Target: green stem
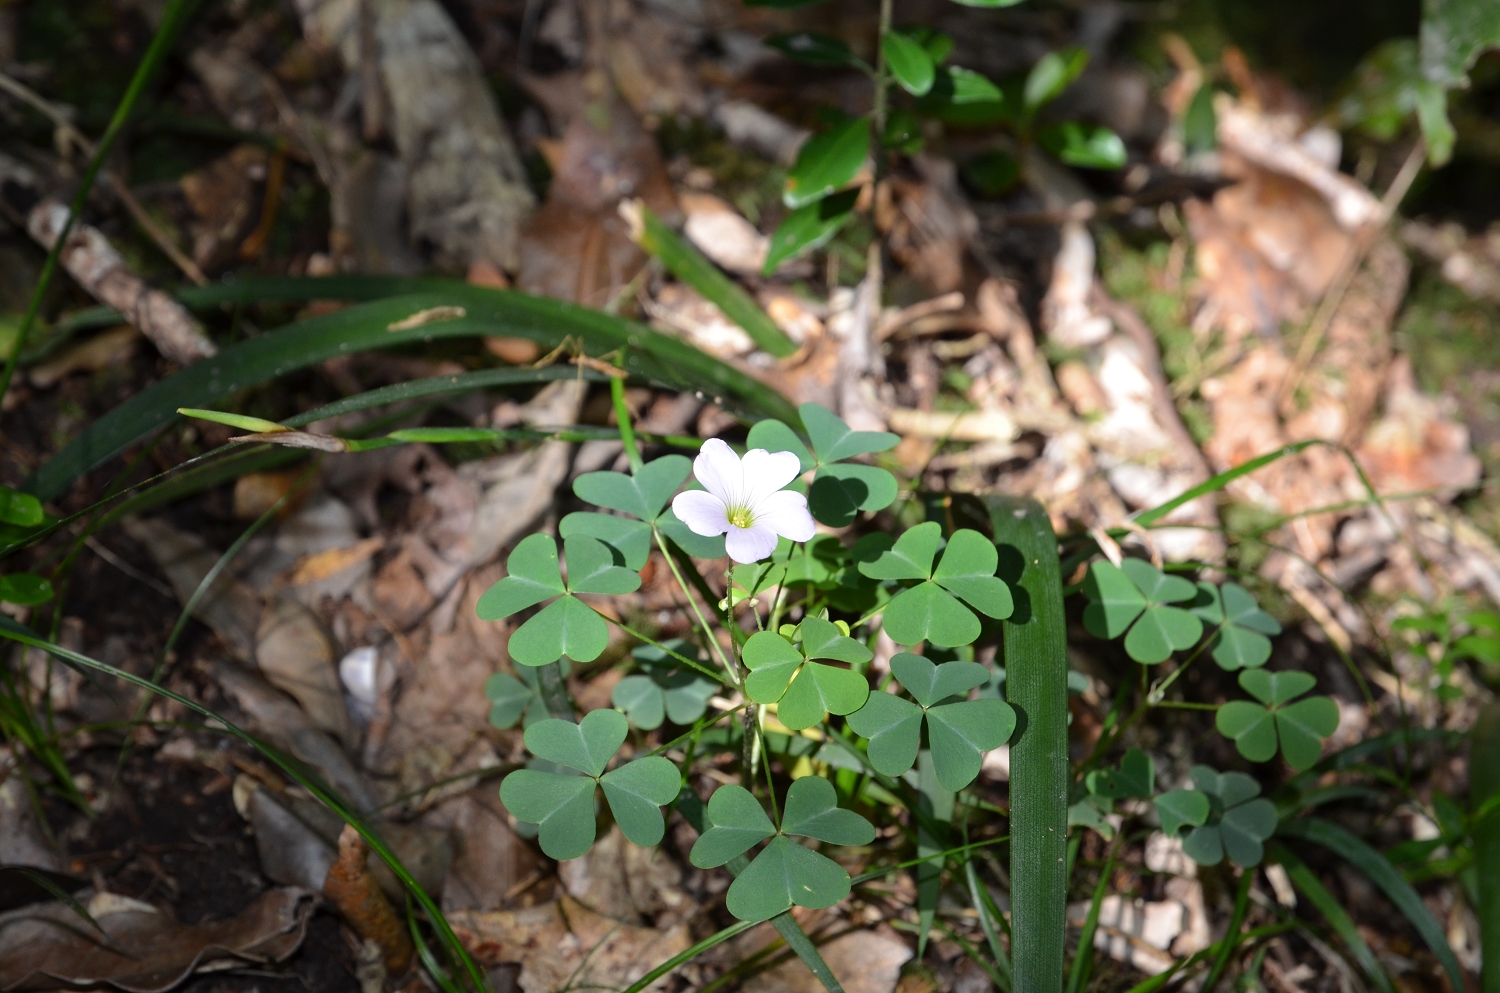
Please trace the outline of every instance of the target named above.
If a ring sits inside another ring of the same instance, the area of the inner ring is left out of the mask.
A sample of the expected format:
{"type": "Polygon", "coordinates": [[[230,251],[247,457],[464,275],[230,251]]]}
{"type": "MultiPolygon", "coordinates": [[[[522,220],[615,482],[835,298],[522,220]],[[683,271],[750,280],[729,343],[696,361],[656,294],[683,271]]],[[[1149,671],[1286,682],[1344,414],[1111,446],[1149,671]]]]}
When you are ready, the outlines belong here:
{"type": "MultiPolygon", "coordinates": [[[[873,105],[872,120],[875,133],[876,149],[880,148],[884,138],[886,123],[888,78],[883,43],[884,39],[891,31],[893,8],[893,0],[880,0],[879,19],[874,81],[875,88],[873,105]]],[[[877,162],[882,157],[877,154],[877,162]]]]}
{"type": "Polygon", "coordinates": [[[170,49],[196,0],[171,0],[163,15],[158,29],[128,85],[85,171],[70,208],[68,217],[47,256],[0,376],[0,401],[4,398],[17,366],[24,345],[37,316],[70,235],[109,152],[124,127],[147,84],[170,49]]]}
{"type": "MultiPolygon", "coordinates": [[[[638,446],[625,395],[625,384],[623,375],[610,378],[611,395],[621,441],[633,473],[639,473],[644,463],[638,446]]],[[[623,363],[623,350],[619,360],[623,363]]]]}
{"type": "Polygon", "coordinates": [[[1234,908],[1224,941],[1211,970],[1202,988],[1203,993],[1213,993],[1214,988],[1225,971],[1237,945],[1237,939],[1247,913],[1251,887],[1255,875],[1253,870],[1247,869],[1241,872],[1234,908]]]}
{"type": "Polygon", "coordinates": [[[549,712],[556,718],[571,722],[575,720],[573,704],[567,692],[561,672],[560,662],[555,661],[538,668],[538,688],[543,701],[549,712]]]}
{"type": "Polygon", "coordinates": [[[722,666],[733,681],[736,688],[743,689],[743,683],[737,670],[723,650],[705,616],[693,595],[665,541],[659,530],[652,528],[656,542],[672,573],[689,604],[711,651],[717,655],[722,666]]]}

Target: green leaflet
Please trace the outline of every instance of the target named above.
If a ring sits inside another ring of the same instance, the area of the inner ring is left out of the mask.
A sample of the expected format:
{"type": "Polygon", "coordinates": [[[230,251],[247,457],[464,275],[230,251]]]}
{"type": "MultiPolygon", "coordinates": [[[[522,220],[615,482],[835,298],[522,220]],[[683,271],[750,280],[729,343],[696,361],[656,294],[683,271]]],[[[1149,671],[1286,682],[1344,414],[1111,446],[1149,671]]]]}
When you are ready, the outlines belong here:
{"type": "Polygon", "coordinates": [[[1199,827],[1206,822],[1211,811],[1211,805],[1207,795],[1197,790],[1175,790],[1159,795],[1153,799],[1163,831],[1168,837],[1177,837],[1184,827],[1199,827]]]}
{"type": "Polygon", "coordinates": [[[966,528],[954,531],[935,569],[933,565],[941,539],[941,525],[931,520],[905,531],[890,548],[871,561],[859,562],[859,572],[876,580],[920,579],[924,581],[896,595],[887,606],[881,623],[894,641],[909,645],[927,641],[945,648],[973,643],[980,633],[980,622],[969,606],[999,620],[1010,616],[1014,605],[1006,583],[995,575],[999,560],[995,546],[980,533],[966,528]]]}
{"type": "Polygon", "coordinates": [[[655,845],[663,838],[664,824],[659,808],[675,799],[681,787],[681,775],[671,762],[658,756],[643,757],[605,774],[605,768],[628,734],[627,718],[613,710],[594,710],[578,724],[556,719],[541,720],[529,727],[524,734],[527,749],[538,758],[579,771],[579,776],[526,769],[511,773],[501,784],[500,797],[507,809],[520,820],[538,825],[540,846],[548,856],[562,861],[585,854],[595,839],[594,802],[595,786],[602,787],[617,824],[632,843],[643,846],[655,845]]]}
{"type": "Polygon", "coordinates": [[[1291,702],[1315,686],[1315,678],[1304,672],[1271,673],[1263,669],[1242,670],[1239,679],[1242,688],[1262,702],[1233,701],[1220,707],[1216,717],[1216,726],[1220,733],[1234,741],[1239,752],[1250,761],[1268,761],[1277,753],[1278,739],[1284,759],[1294,770],[1303,771],[1315,765],[1321,756],[1322,739],[1334,733],[1339,723],[1339,709],[1331,698],[1319,696],[1291,702]]]}
{"type": "Polygon", "coordinates": [[[851,182],[867,158],[869,150],[869,119],[860,117],[851,119],[811,138],[803,145],[787,178],[783,198],[787,208],[796,209],[805,206],[839,190],[851,182]]]}
{"type": "Polygon", "coordinates": [[[731,914],[743,920],[767,920],[795,905],[811,909],[819,909],[832,906],[849,894],[850,882],[847,872],[835,862],[782,836],[777,836],[767,846],[732,883],[726,898],[727,907],[731,914]]]}
{"type": "Polygon", "coordinates": [[[1087,787],[1090,793],[1111,799],[1134,798],[1151,798],[1154,791],[1155,775],[1154,764],[1150,756],[1137,748],[1129,748],[1117,770],[1107,769],[1090,772],[1087,778],[1087,787]]]}
{"type": "Polygon", "coordinates": [[[1219,666],[1228,671],[1263,666],[1272,653],[1269,637],[1281,633],[1281,626],[1274,618],[1260,609],[1253,596],[1240,585],[1228,581],[1220,587],[1201,581],[1197,584],[1199,592],[1190,609],[1204,624],[1219,628],[1214,635],[1212,655],[1219,666]]]}
{"type": "Polygon", "coordinates": [[[51,600],[54,594],[51,582],[44,577],[29,573],[13,573],[0,577],[0,601],[23,606],[34,606],[51,600]]]}
{"type": "Polygon", "coordinates": [[[863,674],[812,660],[831,659],[861,665],[872,659],[872,653],[862,645],[839,632],[836,626],[819,618],[806,618],[797,630],[802,639],[800,649],[778,632],[759,631],[747,640],[742,653],[744,663],[750,671],[745,684],[747,696],[758,704],[778,704],[777,718],[790,729],[797,730],[819,723],[826,713],[847,714],[862,708],[870,692],[863,674]]]}
{"type": "Polygon", "coordinates": [[[786,424],[778,420],[764,419],[753,425],[747,438],[747,447],[778,451],[790,451],[798,455],[803,471],[818,470],[809,491],[809,509],[817,520],[835,527],[847,526],[854,521],[859,512],[881,510],[893,503],[897,493],[895,476],[882,468],[842,460],[889,450],[899,441],[899,437],[888,432],[855,432],[839,417],[818,404],[808,403],[799,407],[799,415],[811,441],[811,448],[786,424]]]}
{"type": "MultiPolygon", "coordinates": [[[[665,651],[648,644],[632,650],[642,673],[625,676],[612,691],[612,703],[625,713],[631,724],[646,730],[657,728],[668,718],[675,724],[683,726],[691,725],[705,713],[709,699],[720,690],[720,684],[682,665],[665,651]]],[[[697,660],[696,647],[680,638],[663,643],[665,648],[697,660]]]]}
{"type": "Polygon", "coordinates": [[[1006,742],[1014,730],[1017,715],[1007,703],[993,698],[962,700],[969,690],[989,682],[990,671],[975,663],[953,660],[937,666],[924,657],[902,652],[891,660],[892,673],[917,700],[915,704],[886,693],[872,693],[864,706],[847,718],[852,731],[870,740],[867,756],[875,770],[892,777],[904,775],[916,762],[920,745],[922,723],[926,723],[936,777],[944,789],[955,792],[969,785],[979,774],[984,753],[1006,742]]]}
{"type": "Polygon", "coordinates": [[[1277,830],[1278,820],[1275,806],[1269,800],[1257,799],[1261,788],[1254,779],[1241,773],[1219,773],[1210,767],[1201,765],[1193,767],[1191,774],[1197,792],[1207,799],[1210,809],[1208,818],[1184,837],[1183,851],[1200,864],[1209,865],[1218,864],[1226,855],[1237,865],[1247,869],[1258,865],[1264,856],[1263,843],[1277,830]]]}
{"type": "Polygon", "coordinates": [[[910,37],[897,32],[889,32],[881,40],[883,52],[887,66],[895,79],[903,88],[915,96],[925,95],[932,87],[936,68],[931,57],[924,47],[910,37]]]}
{"type": "Polygon", "coordinates": [[[1143,664],[1154,664],[1166,660],[1174,651],[1191,647],[1202,634],[1202,622],[1195,614],[1170,604],[1194,600],[1198,595],[1198,589],[1188,580],[1164,574],[1142,560],[1126,559],[1119,568],[1104,560],[1092,563],[1082,589],[1089,600],[1084,612],[1085,627],[1098,638],[1113,639],[1125,635],[1124,647],[1131,658],[1143,664]]]}

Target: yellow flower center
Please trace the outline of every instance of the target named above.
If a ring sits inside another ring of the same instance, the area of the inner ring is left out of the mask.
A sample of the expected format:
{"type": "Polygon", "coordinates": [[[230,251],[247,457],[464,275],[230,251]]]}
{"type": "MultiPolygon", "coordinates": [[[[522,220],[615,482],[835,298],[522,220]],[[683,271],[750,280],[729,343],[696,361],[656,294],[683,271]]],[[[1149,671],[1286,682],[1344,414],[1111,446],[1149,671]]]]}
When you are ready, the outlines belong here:
{"type": "Polygon", "coordinates": [[[753,523],[753,515],[748,507],[730,507],[727,512],[727,518],[730,524],[741,529],[749,529],[753,523]]]}

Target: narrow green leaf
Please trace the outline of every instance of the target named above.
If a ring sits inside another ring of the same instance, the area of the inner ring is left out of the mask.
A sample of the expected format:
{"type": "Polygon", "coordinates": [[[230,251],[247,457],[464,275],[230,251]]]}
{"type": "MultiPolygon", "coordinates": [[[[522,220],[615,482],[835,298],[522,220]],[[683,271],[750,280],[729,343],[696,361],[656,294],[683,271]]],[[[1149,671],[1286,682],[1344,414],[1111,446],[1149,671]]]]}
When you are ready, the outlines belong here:
{"type": "Polygon", "coordinates": [[[614,553],[608,545],[591,537],[579,535],[564,539],[564,546],[568,567],[568,587],[570,592],[615,595],[630,593],[640,589],[640,576],[636,572],[615,563],[614,553]]]}
{"type": "Polygon", "coordinates": [[[772,275],[786,262],[802,256],[826,245],[852,217],[859,193],[857,188],[826,196],[789,213],[771,235],[762,272],[766,276],[772,275]]]}
{"type": "Polygon", "coordinates": [[[1027,76],[1023,90],[1023,102],[1027,112],[1032,113],[1061,94],[1082,72],[1088,61],[1088,52],[1081,48],[1074,47],[1046,53],[1034,66],[1027,76]]]}
{"type": "Polygon", "coordinates": [[[707,829],[701,832],[690,853],[689,860],[696,867],[706,869],[721,866],[747,851],[760,841],[776,834],[776,829],[759,803],[749,791],[734,785],[724,785],[715,790],[707,805],[707,829]]]}
{"type": "Polygon", "coordinates": [[[860,563],[859,570],[863,575],[879,580],[928,579],[931,575],[933,561],[942,538],[942,526],[933,520],[910,528],[900,535],[892,546],[872,561],[860,563]]]}
{"type": "MultiPolygon", "coordinates": [[[[628,763],[602,776],[599,781],[617,823],[628,840],[637,846],[650,847],[659,844],[664,836],[664,822],[660,808],[676,799],[682,785],[682,775],[672,761],[660,756],[647,756],[628,763]]],[[[614,713],[610,711],[595,711],[594,713],[614,713]]]]}
{"type": "Polygon", "coordinates": [[[927,51],[913,39],[896,32],[889,32],[882,39],[882,49],[888,66],[894,78],[905,90],[916,96],[925,95],[932,87],[934,79],[934,63],[927,51]]]}
{"type": "Polygon", "coordinates": [[[787,207],[797,209],[839,190],[850,183],[867,158],[869,150],[869,123],[867,118],[860,117],[836,126],[809,139],[803,146],[787,178],[783,199],[787,207]]]}
{"type": "Polygon", "coordinates": [[[250,416],[217,411],[183,407],[176,412],[184,416],[209,421],[257,434],[268,434],[284,432],[290,430],[279,423],[250,416]]]}
{"type": "Polygon", "coordinates": [[[569,594],[559,598],[529,619],[510,635],[508,649],[514,661],[527,666],[546,665],[564,656],[579,662],[588,662],[598,657],[608,645],[608,628],[604,620],[591,608],[569,594]]]}
{"type": "Polygon", "coordinates": [[[500,798],[507,810],[519,820],[538,825],[540,846],[545,854],[558,861],[576,858],[587,852],[595,839],[594,798],[596,782],[593,778],[527,770],[518,770],[507,775],[501,784],[500,798]]]}
{"type": "Polygon", "coordinates": [[[864,706],[848,716],[849,727],[858,735],[868,739],[867,755],[871,764],[879,773],[896,778],[911,769],[917,758],[924,715],[922,708],[902,698],[887,693],[875,692],[870,694],[864,706]]]}
{"type": "Polygon", "coordinates": [[[1314,906],[1326,919],[1333,930],[1344,943],[1368,978],[1384,993],[1396,993],[1389,976],[1342,905],[1323,885],[1313,872],[1284,846],[1276,845],[1272,851],[1273,858],[1286,869],[1290,881],[1314,906]]]}
{"type": "Polygon", "coordinates": [[[840,808],[837,803],[837,793],[832,783],[820,776],[812,775],[796,779],[788,789],[783,807],[781,828],[784,834],[809,837],[832,844],[851,846],[867,845],[875,839],[875,829],[870,822],[855,812],[840,808]]]}
{"type": "Polygon", "coordinates": [[[1060,993],[1064,982],[1067,882],[1067,808],[1062,801],[1069,791],[1067,673],[1067,629],[1056,537],[1046,510],[1033,500],[991,496],[986,499],[997,545],[1019,576],[1011,582],[1026,594],[1030,611],[1002,622],[1007,699],[1027,721],[1010,747],[1011,883],[1014,989],[1027,993],[1060,993]]]}
{"type": "Polygon", "coordinates": [[[771,841],[730,886],[726,902],[730,913],[743,920],[764,920],[778,915],[793,905],[816,909],[832,906],[849,894],[850,884],[847,872],[833,861],[779,835],[771,841]]]}
{"type": "Polygon", "coordinates": [[[1492,702],[1481,709],[1471,732],[1469,770],[1469,800],[1474,819],[1469,827],[1472,835],[1478,895],[1475,908],[1480,924],[1482,954],[1481,988],[1487,993],[1500,989],[1500,810],[1495,806],[1500,800],[1500,703],[1492,702]]]}
{"type": "Polygon", "coordinates": [[[539,758],[575,769],[589,776],[599,777],[628,734],[628,723],[624,715],[608,709],[590,711],[578,725],[566,720],[552,719],[539,722],[526,730],[524,738],[527,749],[539,758]]]}

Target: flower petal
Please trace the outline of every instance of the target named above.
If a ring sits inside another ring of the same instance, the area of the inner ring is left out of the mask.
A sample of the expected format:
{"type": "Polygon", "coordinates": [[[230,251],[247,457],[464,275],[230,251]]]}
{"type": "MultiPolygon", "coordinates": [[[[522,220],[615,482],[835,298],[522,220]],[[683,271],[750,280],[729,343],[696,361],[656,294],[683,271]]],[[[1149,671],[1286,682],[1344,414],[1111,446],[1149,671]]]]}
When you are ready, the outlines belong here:
{"type": "Polygon", "coordinates": [[[725,502],[717,496],[709,492],[697,490],[689,490],[678,494],[671,503],[674,514],[695,533],[704,536],[716,536],[732,529],[728,520],[725,502]]]}
{"type": "Polygon", "coordinates": [[[754,511],[754,526],[759,527],[769,527],[776,533],[793,541],[801,542],[810,540],[815,534],[815,523],[809,512],[806,497],[794,491],[782,490],[768,495],[757,504],[754,511]]]}
{"type": "Polygon", "coordinates": [[[712,438],[705,441],[694,463],[694,475],[707,491],[717,497],[727,505],[736,506],[743,503],[744,477],[740,459],[722,439],[712,438]]]}
{"type": "Polygon", "coordinates": [[[740,464],[744,481],[746,502],[753,509],[766,497],[782,489],[801,473],[801,462],[793,452],[781,452],[771,453],[764,449],[754,449],[747,452],[740,464]]]}
{"type": "Polygon", "coordinates": [[[777,533],[769,527],[758,523],[750,528],[729,527],[725,540],[725,545],[728,556],[737,563],[746,564],[757,562],[770,556],[776,547],[778,539],[777,533]]]}

